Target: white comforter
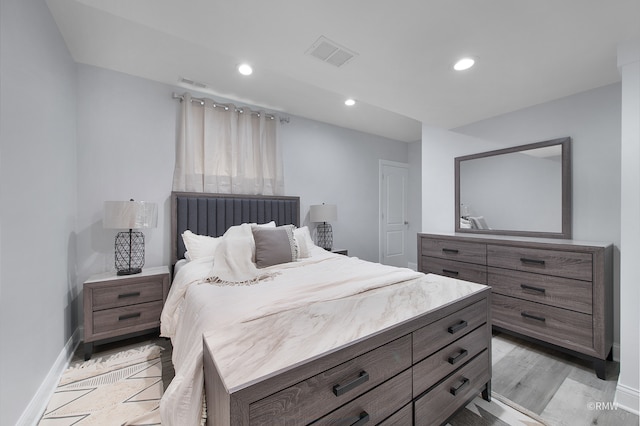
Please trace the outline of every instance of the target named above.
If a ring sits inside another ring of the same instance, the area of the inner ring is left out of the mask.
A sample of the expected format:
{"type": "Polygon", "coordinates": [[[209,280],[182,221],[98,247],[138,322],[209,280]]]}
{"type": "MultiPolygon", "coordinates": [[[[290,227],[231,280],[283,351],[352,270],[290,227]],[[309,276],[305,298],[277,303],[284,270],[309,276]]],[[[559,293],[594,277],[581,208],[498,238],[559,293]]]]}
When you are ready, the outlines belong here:
{"type": "Polygon", "coordinates": [[[203,355],[202,336],[205,331],[210,331],[236,323],[245,322],[319,301],[343,298],[377,288],[417,278],[423,275],[407,269],[391,267],[331,253],[315,246],[311,251],[312,257],[260,270],[273,276],[254,285],[240,286],[221,286],[204,282],[205,278],[212,273],[212,258],[194,260],[180,269],[174,280],[161,317],[161,335],[172,338],[175,376],[162,399],[160,408],[163,425],[199,425],[202,416],[203,374],[203,355]]]}

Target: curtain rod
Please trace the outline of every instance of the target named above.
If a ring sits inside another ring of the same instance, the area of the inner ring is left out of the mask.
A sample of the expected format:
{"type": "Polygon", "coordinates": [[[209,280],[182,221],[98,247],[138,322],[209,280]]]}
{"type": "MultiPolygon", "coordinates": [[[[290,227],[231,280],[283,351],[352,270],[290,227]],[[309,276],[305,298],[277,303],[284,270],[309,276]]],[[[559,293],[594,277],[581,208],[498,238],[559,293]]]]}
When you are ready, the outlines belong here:
{"type": "MultiPolygon", "coordinates": [[[[220,107],[228,110],[232,104],[226,104],[216,103],[214,100],[213,107],[220,107]]],[[[205,102],[205,99],[192,97],[190,102],[198,102],[203,106],[205,102]]],[[[180,101],[184,101],[184,95],[181,95],[174,92],[172,95],[173,99],[179,99],[180,101]]],[[[265,117],[273,120],[273,119],[277,118],[273,115],[265,113],[265,117]]],[[[242,113],[245,111],[241,108],[238,108],[234,106],[236,112],[242,113]]],[[[250,110],[252,114],[260,116],[260,112],[250,110]]]]}

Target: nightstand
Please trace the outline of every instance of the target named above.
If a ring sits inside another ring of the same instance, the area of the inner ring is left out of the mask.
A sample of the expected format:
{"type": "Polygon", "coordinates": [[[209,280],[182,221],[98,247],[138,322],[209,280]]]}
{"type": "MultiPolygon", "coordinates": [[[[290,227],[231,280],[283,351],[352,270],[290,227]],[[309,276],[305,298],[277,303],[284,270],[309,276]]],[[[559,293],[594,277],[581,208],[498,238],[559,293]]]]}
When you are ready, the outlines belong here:
{"type": "Polygon", "coordinates": [[[91,276],[83,285],[84,315],[84,337],[85,361],[91,358],[94,342],[107,339],[116,340],[123,338],[132,333],[157,329],[160,325],[160,315],[170,287],[170,275],[168,267],[145,268],[140,274],[122,276],[118,276],[114,271],[91,276]]]}
{"type": "Polygon", "coordinates": [[[346,249],[334,249],[336,248],[332,249],[331,250],[332,253],[341,254],[347,256],[348,256],[348,250],[346,249]]]}

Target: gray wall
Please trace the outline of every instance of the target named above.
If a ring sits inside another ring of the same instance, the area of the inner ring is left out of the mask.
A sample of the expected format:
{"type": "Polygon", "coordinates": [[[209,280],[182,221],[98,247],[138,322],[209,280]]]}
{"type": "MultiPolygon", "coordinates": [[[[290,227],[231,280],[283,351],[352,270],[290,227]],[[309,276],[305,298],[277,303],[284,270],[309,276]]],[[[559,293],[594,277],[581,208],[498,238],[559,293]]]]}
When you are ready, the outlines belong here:
{"type": "Polygon", "coordinates": [[[409,224],[408,229],[407,242],[409,247],[407,251],[409,264],[413,263],[413,267],[417,268],[417,233],[421,232],[422,225],[421,221],[422,211],[422,176],[421,172],[422,168],[422,156],[421,158],[422,144],[420,140],[409,144],[409,151],[408,155],[409,159],[409,187],[408,218],[409,224]]]}
{"type": "Polygon", "coordinates": [[[3,0],[0,4],[0,239],[0,365],[0,425],[16,424],[45,379],[77,325],[77,291],[75,283],[76,153],[75,123],[76,97],[76,68],[45,3],[37,0],[3,0]]]}
{"type": "MultiPolygon", "coordinates": [[[[113,242],[116,231],[102,229],[102,210],[104,201],[131,198],[159,203],[158,228],[146,230],[146,266],[168,265],[170,250],[170,196],[175,154],[176,116],[180,102],[172,98],[172,93],[185,91],[179,88],[87,65],[78,65],[78,283],[82,282],[92,274],[113,269],[113,242]]],[[[333,225],[335,247],[349,249],[349,254],[373,261],[378,260],[378,159],[407,162],[408,150],[407,144],[290,115],[289,123],[280,124],[279,133],[282,142],[286,195],[300,195],[302,222],[308,223],[308,205],[325,202],[338,204],[338,219],[333,225]]]]}
{"type": "Polygon", "coordinates": [[[572,137],[573,185],[573,236],[574,240],[611,242],[615,244],[614,298],[615,342],[619,342],[619,268],[620,218],[621,84],[613,84],[476,123],[450,131],[423,126],[423,214],[422,229],[426,232],[453,232],[453,157],[567,136],[572,137]],[[443,179],[447,184],[442,188],[443,179]]]}

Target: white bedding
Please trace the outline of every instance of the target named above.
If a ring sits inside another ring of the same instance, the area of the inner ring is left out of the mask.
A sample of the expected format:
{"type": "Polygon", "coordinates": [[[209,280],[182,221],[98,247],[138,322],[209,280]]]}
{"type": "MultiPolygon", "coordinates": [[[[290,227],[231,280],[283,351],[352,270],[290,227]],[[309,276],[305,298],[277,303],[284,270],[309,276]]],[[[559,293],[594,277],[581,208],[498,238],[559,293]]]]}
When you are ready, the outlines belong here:
{"type": "Polygon", "coordinates": [[[192,261],[185,265],[177,272],[161,317],[161,334],[172,339],[175,376],[162,399],[160,408],[163,425],[198,425],[201,419],[203,386],[203,359],[202,336],[205,331],[215,332],[216,328],[227,327],[234,323],[247,322],[316,302],[343,298],[374,289],[424,276],[408,269],[391,267],[331,253],[314,246],[310,251],[311,256],[297,261],[265,268],[260,271],[271,277],[252,285],[238,286],[221,286],[204,282],[206,277],[211,274],[213,258],[203,258],[192,261]]]}

